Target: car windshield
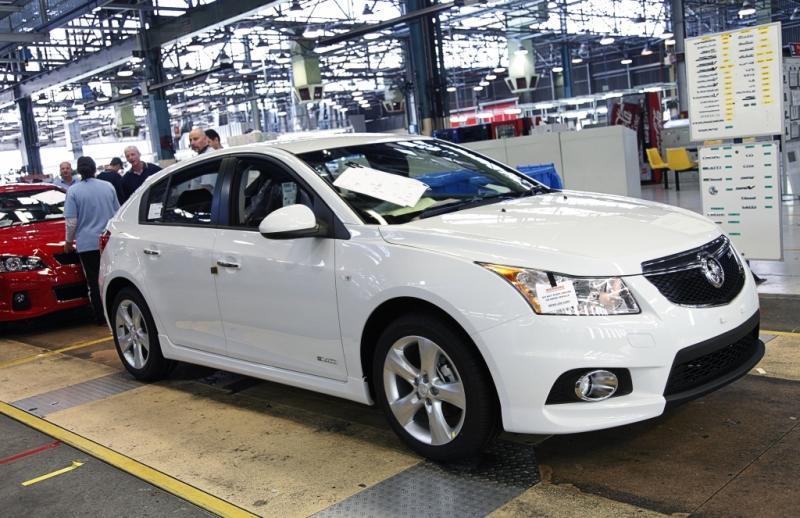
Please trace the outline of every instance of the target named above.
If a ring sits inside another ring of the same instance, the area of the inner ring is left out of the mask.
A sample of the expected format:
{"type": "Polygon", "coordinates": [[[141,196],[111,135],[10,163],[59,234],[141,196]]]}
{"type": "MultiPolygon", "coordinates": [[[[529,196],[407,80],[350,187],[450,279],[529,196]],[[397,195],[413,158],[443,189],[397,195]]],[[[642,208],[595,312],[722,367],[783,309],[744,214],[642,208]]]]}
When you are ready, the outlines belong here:
{"type": "Polygon", "coordinates": [[[506,167],[478,155],[441,141],[431,140],[409,140],[332,148],[297,155],[332,185],[338,193],[367,223],[396,224],[513,198],[548,192],[548,188],[506,167]]]}
{"type": "Polygon", "coordinates": [[[16,225],[28,224],[48,220],[63,218],[66,193],[57,189],[50,188],[38,190],[27,190],[8,192],[0,192],[0,228],[16,225]]]}

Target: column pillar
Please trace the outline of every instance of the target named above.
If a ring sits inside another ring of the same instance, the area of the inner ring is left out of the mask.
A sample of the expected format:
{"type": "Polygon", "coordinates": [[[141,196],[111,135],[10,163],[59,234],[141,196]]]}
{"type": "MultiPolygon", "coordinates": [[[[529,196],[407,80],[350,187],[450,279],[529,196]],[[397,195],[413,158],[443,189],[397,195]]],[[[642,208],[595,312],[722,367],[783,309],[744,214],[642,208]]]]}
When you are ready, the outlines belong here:
{"type": "MultiPolygon", "coordinates": [[[[429,136],[434,129],[444,128],[449,113],[446,89],[446,78],[443,55],[441,30],[438,16],[432,15],[422,17],[409,23],[409,51],[412,70],[412,80],[414,87],[414,99],[419,117],[408,116],[409,121],[418,120],[420,132],[429,136]]],[[[409,13],[433,5],[432,0],[405,0],[406,12],[409,13]]],[[[409,103],[409,110],[414,105],[409,103]]]]}
{"type": "Polygon", "coordinates": [[[38,138],[38,132],[33,110],[33,104],[30,97],[22,97],[17,99],[17,105],[19,110],[21,127],[21,135],[20,150],[22,154],[22,161],[28,173],[43,173],[38,138]]]}

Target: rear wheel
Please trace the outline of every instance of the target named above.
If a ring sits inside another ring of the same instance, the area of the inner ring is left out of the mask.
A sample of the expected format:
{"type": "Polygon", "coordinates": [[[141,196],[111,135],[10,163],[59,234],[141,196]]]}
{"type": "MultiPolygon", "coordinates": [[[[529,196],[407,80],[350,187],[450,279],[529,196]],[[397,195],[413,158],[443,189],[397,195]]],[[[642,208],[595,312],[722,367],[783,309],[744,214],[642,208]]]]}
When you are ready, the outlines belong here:
{"type": "Polygon", "coordinates": [[[409,315],[400,318],[386,328],[378,342],[373,368],[373,377],[376,396],[394,430],[414,451],[433,460],[446,461],[460,460],[478,454],[495,435],[497,428],[497,411],[493,387],[480,357],[473,346],[460,332],[441,320],[427,315],[409,315]]]}
{"type": "Polygon", "coordinates": [[[157,330],[151,313],[141,294],[131,288],[124,288],[116,295],[110,316],[116,348],[123,365],[135,377],[140,380],[147,381],[157,380],[166,376],[174,363],[164,358],[161,352],[157,330]]]}

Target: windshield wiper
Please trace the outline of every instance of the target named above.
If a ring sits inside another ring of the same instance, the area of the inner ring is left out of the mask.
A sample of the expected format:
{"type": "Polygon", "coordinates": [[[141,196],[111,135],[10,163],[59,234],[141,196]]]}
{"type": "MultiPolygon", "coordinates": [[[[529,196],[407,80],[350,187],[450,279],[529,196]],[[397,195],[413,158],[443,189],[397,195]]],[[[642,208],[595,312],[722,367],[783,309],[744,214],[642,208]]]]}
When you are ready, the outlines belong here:
{"type": "Polygon", "coordinates": [[[505,194],[489,197],[474,197],[428,208],[420,213],[416,219],[423,219],[458,210],[492,204],[497,202],[515,198],[517,194],[505,194]]]}

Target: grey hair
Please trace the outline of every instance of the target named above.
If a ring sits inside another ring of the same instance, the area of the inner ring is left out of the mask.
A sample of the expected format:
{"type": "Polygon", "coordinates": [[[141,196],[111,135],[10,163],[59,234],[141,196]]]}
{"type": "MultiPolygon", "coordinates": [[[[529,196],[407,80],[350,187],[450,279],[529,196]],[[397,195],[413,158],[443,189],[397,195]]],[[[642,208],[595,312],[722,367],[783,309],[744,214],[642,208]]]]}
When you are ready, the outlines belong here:
{"type": "Polygon", "coordinates": [[[133,150],[140,154],[141,154],[139,150],[136,146],[132,145],[125,147],[123,153],[127,153],[129,150],[133,150]]]}

